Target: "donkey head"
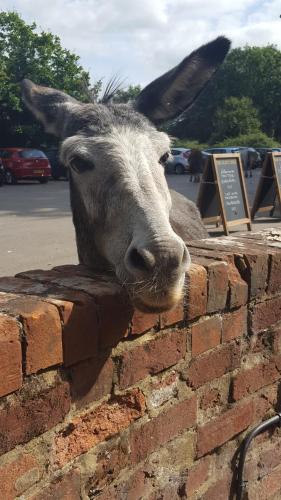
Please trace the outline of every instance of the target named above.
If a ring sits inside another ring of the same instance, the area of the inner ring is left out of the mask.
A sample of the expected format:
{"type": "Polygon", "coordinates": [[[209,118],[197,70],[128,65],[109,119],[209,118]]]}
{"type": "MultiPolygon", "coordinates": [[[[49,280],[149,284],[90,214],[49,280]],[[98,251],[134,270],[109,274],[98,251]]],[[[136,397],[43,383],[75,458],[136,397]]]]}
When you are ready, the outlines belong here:
{"type": "Polygon", "coordinates": [[[140,309],[149,312],[166,310],[174,306],[181,296],[184,283],[184,277],[190,263],[189,253],[182,239],[173,231],[169,221],[171,200],[162,165],[169,151],[169,139],[166,134],[157,130],[154,125],[174,118],[191,105],[224,59],[230,44],[227,39],[221,37],[194,52],[173,69],[151,83],[141,92],[136,102],[126,105],[83,104],[60,91],[36,85],[27,79],[22,82],[24,103],[44,125],[47,131],[61,137],[61,160],[70,170],[70,184],[71,202],[80,262],[97,270],[114,270],[118,278],[125,286],[135,306],[140,309]]]}

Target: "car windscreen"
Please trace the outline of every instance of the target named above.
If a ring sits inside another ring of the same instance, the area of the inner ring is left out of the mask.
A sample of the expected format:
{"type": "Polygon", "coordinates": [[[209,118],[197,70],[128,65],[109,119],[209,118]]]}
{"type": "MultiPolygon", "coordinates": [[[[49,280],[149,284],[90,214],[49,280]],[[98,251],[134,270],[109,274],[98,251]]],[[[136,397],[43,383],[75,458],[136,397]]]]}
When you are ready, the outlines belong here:
{"type": "Polygon", "coordinates": [[[46,155],[41,151],[39,150],[35,150],[35,149],[33,150],[25,150],[20,152],[19,155],[20,157],[28,159],[31,158],[42,158],[46,159],[46,155]]]}

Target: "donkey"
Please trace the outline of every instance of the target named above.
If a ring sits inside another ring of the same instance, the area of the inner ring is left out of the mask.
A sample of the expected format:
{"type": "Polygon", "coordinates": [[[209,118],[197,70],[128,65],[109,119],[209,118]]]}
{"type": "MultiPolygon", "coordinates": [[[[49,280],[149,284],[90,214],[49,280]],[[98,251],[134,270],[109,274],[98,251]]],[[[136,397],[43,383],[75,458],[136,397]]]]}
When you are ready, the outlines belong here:
{"type": "Polygon", "coordinates": [[[70,195],[79,261],[90,268],[100,271],[113,271],[126,289],[134,306],[145,312],[160,312],[172,308],[182,296],[185,274],[190,265],[190,255],[184,242],[192,239],[205,238],[207,234],[195,205],[180,194],[169,190],[165,178],[163,164],[170,150],[170,141],[167,134],[156,129],[156,125],[175,118],[192,104],[223,61],[230,47],[230,42],[225,37],[220,37],[190,54],[177,66],[152,82],[142,90],[135,102],[127,104],[101,103],[83,104],[61,91],[37,85],[26,79],[22,83],[23,100],[37,119],[43,123],[46,131],[61,138],[60,154],[62,162],[69,167],[70,195]]]}

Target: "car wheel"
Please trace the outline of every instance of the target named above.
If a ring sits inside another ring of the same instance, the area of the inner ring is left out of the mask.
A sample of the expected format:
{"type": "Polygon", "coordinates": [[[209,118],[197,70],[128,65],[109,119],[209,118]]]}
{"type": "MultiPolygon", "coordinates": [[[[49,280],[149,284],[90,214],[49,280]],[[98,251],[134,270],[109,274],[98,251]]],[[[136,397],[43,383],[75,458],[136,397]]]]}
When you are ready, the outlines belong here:
{"type": "Polygon", "coordinates": [[[40,183],[40,184],[44,184],[48,183],[48,178],[47,177],[43,177],[38,179],[40,183]]]}
{"type": "Polygon", "coordinates": [[[176,164],[175,167],[175,174],[180,175],[182,175],[184,172],[184,167],[180,164],[176,164]]]}
{"type": "Polygon", "coordinates": [[[9,170],[7,170],[5,176],[6,183],[10,185],[13,185],[17,183],[17,180],[13,173],[9,170]]]}

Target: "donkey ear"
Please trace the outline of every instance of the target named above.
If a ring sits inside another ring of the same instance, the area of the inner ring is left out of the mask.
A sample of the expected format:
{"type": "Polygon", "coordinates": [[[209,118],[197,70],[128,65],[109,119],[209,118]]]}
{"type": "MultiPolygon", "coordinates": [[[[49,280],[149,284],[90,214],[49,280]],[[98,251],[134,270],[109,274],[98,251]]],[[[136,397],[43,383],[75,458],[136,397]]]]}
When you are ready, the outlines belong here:
{"type": "Polygon", "coordinates": [[[36,118],[44,125],[46,131],[57,136],[63,136],[65,121],[66,116],[75,105],[79,105],[78,101],[61,91],[50,88],[37,85],[28,79],[24,79],[21,84],[23,101],[36,118]]]}
{"type": "Polygon", "coordinates": [[[230,47],[230,41],[224,37],[220,37],[211,42],[202,46],[188,56],[178,65],[145,87],[139,95],[135,104],[137,110],[147,116],[150,120],[156,124],[176,117],[189,107],[195,100],[223,61],[230,47]]]}

